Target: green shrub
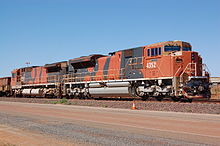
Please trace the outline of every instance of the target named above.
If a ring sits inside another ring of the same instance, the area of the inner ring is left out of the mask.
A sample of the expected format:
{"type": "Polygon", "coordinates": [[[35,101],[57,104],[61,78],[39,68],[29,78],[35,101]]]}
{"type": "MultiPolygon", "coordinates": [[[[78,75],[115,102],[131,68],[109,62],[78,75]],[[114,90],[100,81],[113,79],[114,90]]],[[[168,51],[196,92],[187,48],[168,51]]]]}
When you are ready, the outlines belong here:
{"type": "Polygon", "coordinates": [[[65,98],[63,98],[59,100],[58,103],[63,104],[67,103],[69,101],[65,98]]]}
{"type": "Polygon", "coordinates": [[[55,104],[69,104],[68,100],[65,98],[63,98],[57,101],[51,101],[48,103],[55,104]]]}

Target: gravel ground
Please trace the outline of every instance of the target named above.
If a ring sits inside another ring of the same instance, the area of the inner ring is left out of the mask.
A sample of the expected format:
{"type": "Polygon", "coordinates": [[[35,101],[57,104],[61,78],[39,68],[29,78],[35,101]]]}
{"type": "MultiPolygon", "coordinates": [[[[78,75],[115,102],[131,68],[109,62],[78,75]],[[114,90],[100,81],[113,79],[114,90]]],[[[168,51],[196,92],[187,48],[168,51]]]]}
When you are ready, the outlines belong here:
{"type": "MultiPolygon", "coordinates": [[[[147,101],[140,101],[140,100],[135,102],[136,104],[137,109],[142,110],[164,111],[182,112],[193,113],[197,113],[216,114],[220,114],[220,104],[218,103],[188,103],[168,102],[147,101]]],[[[32,98],[12,98],[0,97],[0,101],[22,102],[32,103],[53,104],[61,103],[64,104],[71,105],[92,106],[97,107],[114,108],[118,108],[131,109],[133,102],[134,101],[122,101],[110,100],[112,101],[106,100],[85,100],[73,99],[69,100],[53,99],[32,98]]]]}
{"type": "Polygon", "coordinates": [[[17,116],[0,112],[0,124],[18,128],[24,130],[30,131],[44,135],[55,137],[58,139],[63,140],[72,141],[76,144],[76,140],[78,144],[93,145],[105,145],[118,146],[118,145],[122,146],[129,145],[133,146],[146,145],[153,145],[157,146],[166,145],[176,145],[174,146],[182,145],[186,145],[190,146],[191,145],[196,146],[201,144],[192,143],[184,141],[178,141],[170,139],[156,137],[148,136],[140,134],[134,134],[129,132],[123,131],[117,131],[101,128],[88,126],[86,123],[82,124],[71,122],[65,122],[57,120],[49,120],[41,119],[41,117],[34,118],[23,116],[17,116]]]}

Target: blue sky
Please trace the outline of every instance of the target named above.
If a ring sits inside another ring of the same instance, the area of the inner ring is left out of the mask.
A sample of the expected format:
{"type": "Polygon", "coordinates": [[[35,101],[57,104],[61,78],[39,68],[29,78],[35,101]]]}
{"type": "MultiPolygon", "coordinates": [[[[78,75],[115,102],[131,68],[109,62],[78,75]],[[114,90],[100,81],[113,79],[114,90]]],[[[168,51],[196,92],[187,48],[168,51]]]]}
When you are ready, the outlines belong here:
{"type": "Polygon", "coordinates": [[[194,50],[198,51],[202,56],[204,61],[209,67],[212,76],[220,76],[220,1],[218,0],[126,0],[0,0],[0,76],[10,76],[11,70],[26,66],[25,62],[31,62],[31,65],[43,65],[47,63],[51,63],[71,59],[76,57],[88,55],[96,53],[101,54],[107,54],[112,51],[141,46],[157,42],[172,40],[183,40],[191,43],[194,50]]]}

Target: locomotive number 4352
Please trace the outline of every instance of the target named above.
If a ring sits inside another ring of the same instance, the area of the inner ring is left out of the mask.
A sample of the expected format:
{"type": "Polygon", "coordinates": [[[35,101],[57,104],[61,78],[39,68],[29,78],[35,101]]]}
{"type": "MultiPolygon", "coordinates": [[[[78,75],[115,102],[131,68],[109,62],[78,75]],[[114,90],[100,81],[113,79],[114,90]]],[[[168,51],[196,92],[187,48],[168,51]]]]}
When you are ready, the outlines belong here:
{"type": "Polygon", "coordinates": [[[150,68],[156,68],[156,62],[151,62],[147,63],[147,66],[145,67],[150,68]]]}

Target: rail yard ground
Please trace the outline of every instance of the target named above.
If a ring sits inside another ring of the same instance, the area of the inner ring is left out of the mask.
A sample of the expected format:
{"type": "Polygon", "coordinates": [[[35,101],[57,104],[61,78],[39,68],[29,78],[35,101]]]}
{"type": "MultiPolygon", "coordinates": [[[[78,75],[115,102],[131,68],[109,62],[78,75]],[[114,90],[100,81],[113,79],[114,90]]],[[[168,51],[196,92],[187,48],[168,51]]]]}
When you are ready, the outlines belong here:
{"type": "Polygon", "coordinates": [[[185,113],[154,111],[111,108],[94,107],[70,105],[52,104],[42,104],[30,103],[14,102],[0,101],[0,145],[80,145],[150,145],[202,145],[206,144],[211,145],[218,145],[220,142],[220,115],[216,114],[205,114],[185,113]]]}

